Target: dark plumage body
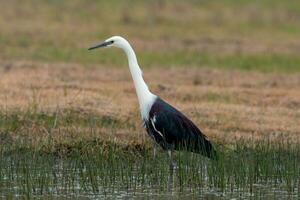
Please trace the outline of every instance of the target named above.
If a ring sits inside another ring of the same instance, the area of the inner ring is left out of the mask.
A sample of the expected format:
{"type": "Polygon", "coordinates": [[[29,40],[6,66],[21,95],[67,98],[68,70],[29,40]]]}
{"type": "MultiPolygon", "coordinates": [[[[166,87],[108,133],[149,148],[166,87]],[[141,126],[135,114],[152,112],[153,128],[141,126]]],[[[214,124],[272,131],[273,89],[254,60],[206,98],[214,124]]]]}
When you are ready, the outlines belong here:
{"type": "Polygon", "coordinates": [[[199,130],[195,124],[184,115],[173,107],[161,99],[157,98],[150,109],[149,116],[148,120],[144,120],[146,129],[148,133],[155,141],[158,144],[165,150],[185,150],[190,151],[195,153],[199,153],[210,158],[213,158],[217,155],[212,145],[203,133],[199,130]]]}

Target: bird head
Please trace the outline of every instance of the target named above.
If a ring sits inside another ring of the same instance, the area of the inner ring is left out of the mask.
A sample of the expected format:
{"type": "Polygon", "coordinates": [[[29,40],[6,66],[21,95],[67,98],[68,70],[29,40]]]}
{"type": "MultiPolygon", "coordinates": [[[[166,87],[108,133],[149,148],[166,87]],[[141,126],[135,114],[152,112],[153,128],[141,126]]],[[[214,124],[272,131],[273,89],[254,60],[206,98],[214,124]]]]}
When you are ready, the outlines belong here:
{"type": "Polygon", "coordinates": [[[119,36],[115,36],[111,37],[107,39],[103,42],[102,42],[99,44],[97,44],[89,48],[88,50],[91,50],[99,48],[112,47],[123,48],[128,44],[127,40],[119,36]]]}

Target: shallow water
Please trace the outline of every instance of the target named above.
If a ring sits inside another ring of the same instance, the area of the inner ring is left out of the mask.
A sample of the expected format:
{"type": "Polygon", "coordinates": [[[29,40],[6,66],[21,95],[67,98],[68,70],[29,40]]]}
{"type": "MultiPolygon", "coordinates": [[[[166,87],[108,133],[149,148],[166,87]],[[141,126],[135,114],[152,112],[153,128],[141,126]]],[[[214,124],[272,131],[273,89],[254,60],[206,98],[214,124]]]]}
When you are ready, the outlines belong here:
{"type": "MultiPolygon", "coordinates": [[[[150,156],[136,158],[116,157],[113,154],[106,158],[100,154],[81,156],[74,156],[69,158],[59,159],[54,156],[41,155],[28,153],[30,154],[15,154],[1,157],[0,172],[0,198],[13,199],[17,197],[28,198],[43,198],[47,197],[52,198],[103,199],[139,199],[147,197],[149,198],[170,199],[197,199],[201,197],[207,199],[299,199],[299,167],[288,165],[293,170],[286,174],[272,174],[276,168],[281,173],[287,170],[286,165],[271,166],[257,165],[260,170],[252,172],[252,167],[245,171],[238,172],[237,165],[230,163],[221,163],[210,161],[199,156],[188,156],[191,154],[184,154],[177,157],[178,167],[173,169],[169,166],[168,158],[164,155],[154,159],[150,156]]],[[[241,163],[240,167],[244,167],[241,163]]]]}

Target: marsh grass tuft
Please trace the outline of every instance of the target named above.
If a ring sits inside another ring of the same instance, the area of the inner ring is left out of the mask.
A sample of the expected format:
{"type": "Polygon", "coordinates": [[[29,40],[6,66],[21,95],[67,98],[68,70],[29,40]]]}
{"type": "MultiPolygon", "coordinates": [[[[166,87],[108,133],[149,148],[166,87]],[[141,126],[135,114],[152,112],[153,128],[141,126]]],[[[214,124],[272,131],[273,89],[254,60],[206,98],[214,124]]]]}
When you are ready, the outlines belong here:
{"type": "Polygon", "coordinates": [[[267,195],[275,195],[285,197],[298,195],[300,168],[300,150],[298,144],[292,144],[283,142],[279,144],[266,141],[247,143],[241,141],[233,148],[219,148],[219,160],[211,161],[199,155],[183,151],[176,153],[177,169],[169,169],[169,159],[166,153],[162,152],[155,159],[152,155],[152,151],[148,149],[133,149],[129,150],[115,144],[87,143],[69,153],[66,157],[58,157],[55,153],[47,154],[26,148],[21,148],[13,151],[8,147],[1,147],[0,184],[1,195],[8,196],[12,194],[28,198],[37,197],[43,195],[47,195],[51,197],[61,197],[65,195],[77,195],[84,194],[91,197],[113,197],[122,196],[123,192],[130,198],[142,193],[152,196],[156,194],[193,196],[220,195],[235,197],[248,195],[263,197],[267,195]]]}
{"type": "Polygon", "coordinates": [[[154,194],[162,194],[170,197],[179,196],[192,197],[223,196],[236,198],[253,196],[262,198],[268,195],[280,198],[293,197],[299,195],[300,157],[300,150],[299,143],[286,137],[255,139],[235,140],[229,145],[215,145],[218,149],[218,160],[209,160],[199,155],[184,151],[175,153],[175,159],[179,168],[170,169],[170,161],[166,153],[161,151],[155,159],[148,142],[140,141],[135,138],[127,138],[131,135],[126,132],[126,140],[116,139],[115,135],[121,136],[118,130],[136,131],[135,124],[130,120],[113,115],[103,115],[88,113],[78,110],[62,110],[52,113],[29,109],[25,112],[16,111],[7,113],[2,111],[0,121],[0,192],[3,198],[9,198],[14,195],[18,195],[24,198],[31,198],[45,196],[52,198],[70,195],[77,197],[82,195],[93,198],[110,197],[115,198],[124,195],[130,198],[142,195],[156,196],[154,194]]]}

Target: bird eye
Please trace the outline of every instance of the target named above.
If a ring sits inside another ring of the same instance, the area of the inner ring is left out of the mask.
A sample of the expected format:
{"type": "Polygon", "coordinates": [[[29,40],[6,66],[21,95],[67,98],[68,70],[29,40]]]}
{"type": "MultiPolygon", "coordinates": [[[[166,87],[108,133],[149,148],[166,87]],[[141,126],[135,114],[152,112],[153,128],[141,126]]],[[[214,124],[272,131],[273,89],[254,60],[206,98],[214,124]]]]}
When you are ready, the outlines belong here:
{"type": "Polygon", "coordinates": [[[113,39],[111,42],[112,43],[114,43],[113,39]]]}

